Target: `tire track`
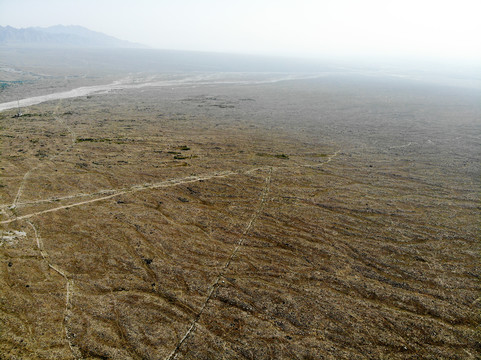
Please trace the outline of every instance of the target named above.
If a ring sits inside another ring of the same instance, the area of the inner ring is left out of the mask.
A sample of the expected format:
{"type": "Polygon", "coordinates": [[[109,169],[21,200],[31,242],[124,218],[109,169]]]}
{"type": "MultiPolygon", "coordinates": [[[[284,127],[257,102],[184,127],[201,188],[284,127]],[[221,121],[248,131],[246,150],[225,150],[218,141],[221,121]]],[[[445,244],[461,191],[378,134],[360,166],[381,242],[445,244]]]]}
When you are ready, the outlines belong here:
{"type": "MultiPolygon", "coordinates": [[[[67,200],[82,197],[89,197],[99,195],[111,194],[117,191],[112,189],[113,190],[101,190],[94,193],[80,193],[58,197],[54,196],[46,199],[42,199],[33,201],[28,201],[18,202],[16,205],[17,208],[22,206],[35,205],[45,203],[51,203],[63,200],[67,200]]],[[[9,205],[0,205],[0,209],[5,209],[11,206],[9,205]]]]}
{"type": "MultiPolygon", "coordinates": [[[[19,188],[13,202],[9,207],[9,209],[15,209],[20,198],[22,194],[26,183],[31,173],[39,168],[44,165],[45,162],[41,161],[38,165],[32,168],[25,173],[19,186],[19,188]]],[[[56,115],[54,116],[55,120],[65,126],[71,135],[71,139],[72,143],[66,148],[62,151],[45,160],[48,161],[53,161],[60,156],[66,152],[71,150],[75,145],[76,139],[77,137],[75,133],[67,123],[56,115]]],[[[58,112],[62,101],[60,100],[57,106],[54,111],[54,115],[58,112]]]]}
{"type": "Polygon", "coordinates": [[[203,304],[199,312],[194,319],[192,323],[184,335],[171,353],[166,359],[167,360],[175,359],[181,347],[195,329],[196,326],[209,302],[216,290],[221,279],[224,275],[238,251],[242,246],[245,240],[245,236],[251,229],[256,220],[259,216],[264,207],[265,202],[270,189],[271,178],[272,172],[272,168],[270,168],[269,173],[265,180],[265,185],[263,189],[257,209],[244,230],[236,246],[220,272],[211,286],[206,299],[203,304]]]}
{"type": "Polygon", "coordinates": [[[390,149],[395,149],[408,147],[412,145],[414,143],[410,142],[409,143],[402,145],[396,146],[392,146],[388,148],[390,149]]]}
{"type": "Polygon", "coordinates": [[[80,206],[105,200],[121,195],[141,191],[152,189],[169,187],[216,178],[222,178],[238,174],[237,172],[227,171],[228,172],[215,173],[210,175],[200,176],[192,176],[184,178],[168,180],[163,182],[152,184],[136,185],[125,190],[122,190],[110,195],[62,206],[57,207],[37,212],[16,217],[17,218],[1,221],[0,224],[7,224],[18,220],[27,219],[39,215],[79,206],[80,206]]]}
{"type": "Polygon", "coordinates": [[[39,250],[42,257],[46,262],[49,268],[53,270],[65,279],[66,283],[65,307],[64,311],[63,326],[65,334],[65,340],[69,347],[71,352],[75,359],[82,359],[81,353],[77,347],[72,343],[71,339],[72,337],[70,333],[68,325],[73,315],[72,310],[71,300],[74,294],[74,282],[70,275],[68,275],[66,271],[61,270],[58,266],[50,262],[48,253],[45,251],[43,242],[41,238],[38,234],[37,229],[33,223],[27,220],[26,222],[31,226],[34,231],[38,250],[39,250]]]}
{"type": "MultiPolygon", "coordinates": [[[[265,170],[267,167],[263,168],[257,168],[243,172],[237,172],[227,171],[204,175],[203,177],[191,177],[193,176],[177,179],[172,179],[157,183],[151,184],[148,183],[135,185],[127,188],[113,189],[105,189],[92,193],[80,193],[58,197],[54,196],[49,198],[32,201],[18,202],[16,206],[33,205],[44,203],[50,203],[65,200],[73,199],[81,197],[89,197],[101,195],[111,196],[115,196],[127,193],[132,192],[159,187],[168,187],[162,184],[174,186],[184,183],[207,180],[216,177],[223,177],[232,175],[245,173],[246,174],[261,170],[265,170]],[[184,182],[181,180],[187,180],[184,182]]],[[[5,209],[10,207],[12,205],[4,204],[0,205],[0,209],[5,209]]],[[[104,197],[98,198],[100,201],[104,197]]]]}
{"type": "Polygon", "coordinates": [[[329,163],[336,157],[337,157],[341,150],[342,149],[338,149],[334,154],[328,156],[328,157],[327,161],[317,164],[313,165],[304,164],[300,165],[297,166],[304,167],[315,168],[323,166],[329,163]]]}
{"type": "MultiPolygon", "coordinates": [[[[157,183],[151,184],[145,184],[135,185],[128,188],[99,190],[98,192],[88,194],[82,193],[61,197],[55,197],[29,202],[17,203],[17,205],[31,205],[48,202],[70,199],[78,197],[85,197],[112,193],[108,195],[67,205],[60,206],[53,208],[16,217],[8,220],[0,221],[0,225],[13,222],[17,220],[25,219],[46,213],[57,211],[64,209],[80,206],[105,200],[121,195],[150,189],[163,188],[217,178],[222,178],[235,175],[246,174],[250,174],[254,172],[270,169],[281,169],[286,167],[265,166],[237,172],[231,171],[218,172],[201,176],[193,176],[177,179],[172,179],[157,183]]],[[[287,167],[304,167],[315,168],[323,166],[331,162],[334,158],[338,156],[341,150],[338,150],[328,157],[327,161],[316,165],[298,164],[287,167]]],[[[7,205],[1,205],[0,208],[10,207],[7,205]]]]}
{"type": "Polygon", "coordinates": [[[16,208],[17,203],[23,191],[23,189],[27,180],[30,175],[30,173],[39,167],[41,165],[37,165],[37,166],[28,170],[24,175],[22,179],[18,190],[13,202],[12,203],[9,207],[9,209],[13,209],[16,208]]]}

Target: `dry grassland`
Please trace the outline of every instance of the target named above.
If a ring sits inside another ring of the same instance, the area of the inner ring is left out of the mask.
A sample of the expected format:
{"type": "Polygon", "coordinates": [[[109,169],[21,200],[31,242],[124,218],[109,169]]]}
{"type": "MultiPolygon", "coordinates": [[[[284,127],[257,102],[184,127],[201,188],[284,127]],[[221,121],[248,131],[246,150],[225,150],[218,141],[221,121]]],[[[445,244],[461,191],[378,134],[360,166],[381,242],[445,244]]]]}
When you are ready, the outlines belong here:
{"type": "Polygon", "coordinates": [[[13,119],[14,110],[1,112],[1,183],[2,239],[0,245],[0,359],[469,359],[480,357],[479,209],[480,161],[480,107],[473,92],[456,89],[443,89],[391,80],[329,78],[262,84],[161,87],[115,91],[105,94],[44,103],[26,108],[22,117],[13,119]]]}

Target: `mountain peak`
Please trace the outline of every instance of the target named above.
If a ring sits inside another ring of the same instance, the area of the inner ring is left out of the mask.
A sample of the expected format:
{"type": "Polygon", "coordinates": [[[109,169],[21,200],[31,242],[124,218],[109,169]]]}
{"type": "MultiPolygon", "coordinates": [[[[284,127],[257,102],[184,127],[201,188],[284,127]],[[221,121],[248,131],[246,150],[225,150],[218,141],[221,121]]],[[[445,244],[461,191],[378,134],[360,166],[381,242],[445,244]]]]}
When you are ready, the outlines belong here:
{"type": "Polygon", "coordinates": [[[41,46],[96,48],[146,48],[146,46],[118,39],[114,37],[98,32],[93,31],[79,25],[56,25],[48,27],[32,27],[19,29],[8,26],[4,27],[0,26],[0,45],[41,46]]]}

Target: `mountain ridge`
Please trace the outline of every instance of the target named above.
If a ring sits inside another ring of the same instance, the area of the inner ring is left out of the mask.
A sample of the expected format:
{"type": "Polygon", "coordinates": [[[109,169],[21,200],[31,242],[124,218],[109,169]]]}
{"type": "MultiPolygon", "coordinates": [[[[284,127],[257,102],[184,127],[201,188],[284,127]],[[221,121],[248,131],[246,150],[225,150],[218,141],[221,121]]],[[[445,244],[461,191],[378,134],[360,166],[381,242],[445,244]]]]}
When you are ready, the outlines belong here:
{"type": "Polygon", "coordinates": [[[119,39],[103,33],[94,31],[78,25],[56,25],[48,27],[31,27],[18,29],[8,25],[6,26],[0,26],[0,45],[43,46],[70,47],[81,48],[148,48],[147,46],[119,39]]]}

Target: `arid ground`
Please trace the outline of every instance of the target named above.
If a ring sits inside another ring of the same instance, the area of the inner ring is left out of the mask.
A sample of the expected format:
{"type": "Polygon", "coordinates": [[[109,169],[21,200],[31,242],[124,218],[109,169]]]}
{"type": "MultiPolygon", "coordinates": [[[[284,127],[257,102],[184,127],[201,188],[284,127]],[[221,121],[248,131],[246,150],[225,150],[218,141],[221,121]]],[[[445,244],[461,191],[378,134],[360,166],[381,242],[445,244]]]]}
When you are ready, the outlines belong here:
{"type": "MultiPolygon", "coordinates": [[[[22,108],[23,116],[14,118],[17,108],[0,112],[1,157],[0,322],[0,359],[480,359],[480,219],[481,105],[478,91],[387,77],[333,74],[312,78],[284,79],[281,75],[223,74],[196,74],[196,81],[118,89],[72,98],[50,101],[22,108]]],[[[35,81],[27,85],[29,96],[46,94],[46,79],[35,94],[35,81]]],[[[4,103],[16,98],[5,89],[4,103]]],[[[142,75],[137,82],[155,81],[142,75]]]]}

